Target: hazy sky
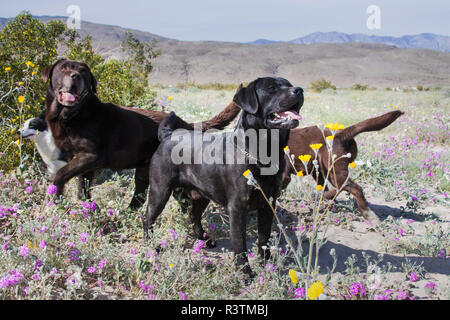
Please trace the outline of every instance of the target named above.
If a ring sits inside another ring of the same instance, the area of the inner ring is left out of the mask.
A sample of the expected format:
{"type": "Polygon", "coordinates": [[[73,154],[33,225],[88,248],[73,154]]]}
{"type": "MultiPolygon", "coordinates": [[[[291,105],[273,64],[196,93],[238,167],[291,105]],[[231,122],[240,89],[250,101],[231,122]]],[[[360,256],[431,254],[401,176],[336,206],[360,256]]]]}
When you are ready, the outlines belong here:
{"type": "Polygon", "coordinates": [[[23,10],[28,10],[34,15],[52,15],[67,16],[66,10],[69,5],[76,5],[80,7],[82,20],[125,27],[149,32],[174,39],[185,40],[249,41],[261,38],[276,40],[291,40],[318,31],[336,31],[350,33],[362,33],[397,36],[430,32],[439,34],[450,35],[450,0],[278,0],[119,0],[52,0],[30,0],[10,1],[0,0],[0,17],[13,17],[23,10]],[[368,5],[378,5],[381,13],[381,30],[369,30],[365,24],[369,16],[366,12],[368,5]]]}

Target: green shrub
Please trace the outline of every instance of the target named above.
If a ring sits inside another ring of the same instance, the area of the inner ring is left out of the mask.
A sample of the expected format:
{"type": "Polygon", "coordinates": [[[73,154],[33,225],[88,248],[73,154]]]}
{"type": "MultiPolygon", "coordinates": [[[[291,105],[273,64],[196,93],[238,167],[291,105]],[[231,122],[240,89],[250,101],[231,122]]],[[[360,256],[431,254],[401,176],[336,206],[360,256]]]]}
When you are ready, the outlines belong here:
{"type": "Polygon", "coordinates": [[[65,25],[59,21],[52,21],[47,24],[43,24],[28,13],[22,13],[9,23],[0,33],[0,113],[1,119],[0,130],[1,134],[0,143],[0,169],[5,170],[10,170],[16,166],[30,163],[34,148],[31,144],[23,144],[17,133],[18,128],[23,124],[24,120],[38,115],[44,107],[45,85],[40,79],[40,73],[43,68],[51,64],[56,59],[58,43],[68,34],[65,25]]]}
{"type": "Polygon", "coordinates": [[[351,87],[352,90],[359,90],[363,91],[368,90],[368,86],[366,85],[362,85],[358,83],[357,83],[352,86],[351,87]]]}
{"type": "Polygon", "coordinates": [[[33,144],[29,142],[24,143],[16,133],[27,119],[37,116],[45,107],[46,84],[40,79],[40,73],[46,67],[56,62],[58,57],[58,48],[66,48],[61,56],[71,59],[85,62],[89,65],[98,83],[98,96],[102,101],[125,105],[153,106],[155,95],[151,93],[148,84],[148,75],[152,69],[152,59],[161,53],[154,49],[155,42],[151,44],[139,42],[132,34],[128,32],[122,43],[122,48],[127,54],[127,58],[122,60],[111,59],[107,61],[100,55],[94,52],[90,36],[81,39],[76,31],[68,30],[65,24],[57,20],[44,24],[27,12],[23,12],[11,21],[0,33],[0,151],[0,170],[9,171],[18,166],[22,168],[33,163],[35,153],[33,144]]]}
{"type": "Polygon", "coordinates": [[[328,88],[334,90],[336,90],[336,86],[334,86],[331,82],[326,80],[323,78],[321,78],[321,79],[313,81],[310,83],[312,91],[319,92],[319,93],[328,88]]]}

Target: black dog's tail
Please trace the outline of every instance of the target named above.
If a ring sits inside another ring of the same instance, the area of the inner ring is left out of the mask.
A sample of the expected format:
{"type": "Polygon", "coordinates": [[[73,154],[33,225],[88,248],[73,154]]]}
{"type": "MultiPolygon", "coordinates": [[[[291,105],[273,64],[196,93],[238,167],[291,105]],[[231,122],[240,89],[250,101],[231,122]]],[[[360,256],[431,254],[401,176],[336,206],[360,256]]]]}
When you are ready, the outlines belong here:
{"type": "Polygon", "coordinates": [[[377,117],[371,118],[358,123],[342,130],[336,133],[336,138],[338,138],[342,141],[347,141],[352,139],[358,134],[363,132],[378,131],[383,129],[388,126],[392,123],[399,117],[405,113],[401,111],[392,111],[377,117]]]}
{"type": "Polygon", "coordinates": [[[158,128],[158,137],[159,141],[162,141],[166,139],[171,136],[174,130],[179,129],[183,129],[192,130],[192,129],[191,125],[186,122],[175,114],[176,113],[172,111],[163,119],[158,128]]]}

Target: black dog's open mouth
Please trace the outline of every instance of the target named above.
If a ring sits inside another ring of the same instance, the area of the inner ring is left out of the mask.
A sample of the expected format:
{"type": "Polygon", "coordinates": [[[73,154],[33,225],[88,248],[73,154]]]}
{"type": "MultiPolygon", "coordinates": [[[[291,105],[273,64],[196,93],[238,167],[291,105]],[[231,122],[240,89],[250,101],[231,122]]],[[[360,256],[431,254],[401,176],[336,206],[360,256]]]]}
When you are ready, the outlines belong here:
{"type": "Polygon", "coordinates": [[[266,122],[270,127],[274,128],[287,129],[291,129],[298,126],[299,122],[302,118],[298,113],[298,111],[293,108],[284,111],[280,111],[276,112],[270,114],[266,120],[266,122]]]}
{"type": "Polygon", "coordinates": [[[279,120],[283,121],[288,120],[300,120],[302,119],[300,115],[294,110],[287,110],[289,111],[280,112],[276,112],[271,114],[270,116],[270,120],[274,121],[279,120]]]}
{"type": "Polygon", "coordinates": [[[77,94],[65,91],[60,91],[58,96],[58,100],[62,105],[67,106],[71,106],[75,105],[78,101],[79,99],[79,95],[77,95],[77,94]]]}

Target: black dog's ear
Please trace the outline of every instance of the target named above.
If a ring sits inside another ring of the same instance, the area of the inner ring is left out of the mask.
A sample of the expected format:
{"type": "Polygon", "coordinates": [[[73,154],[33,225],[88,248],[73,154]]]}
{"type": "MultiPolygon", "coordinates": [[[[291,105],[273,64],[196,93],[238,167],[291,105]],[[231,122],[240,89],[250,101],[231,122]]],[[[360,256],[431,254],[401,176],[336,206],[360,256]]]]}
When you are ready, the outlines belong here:
{"type": "Polygon", "coordinates": [[[251,114],[255,114],[258,110],[259,105],[256,93],[255,86],[256,81],[252,81],[247,87],[243,88],[242,87],[242,83],[240,86],[237,91],[237,92],[234,97],[233,100],[240,108],[247,112],[251,114]]]}
{"type": "Polygon", "coordinates": [[[51,81],[52,74],[54,69],[56,65],[62,61],[65,61],[65,59],[61,59],[54,63],[54,64],[43,69],[41,73],[41,78],[44,83],[46,83],[50,78],[50,87],[52,86],[51,81]]]}

